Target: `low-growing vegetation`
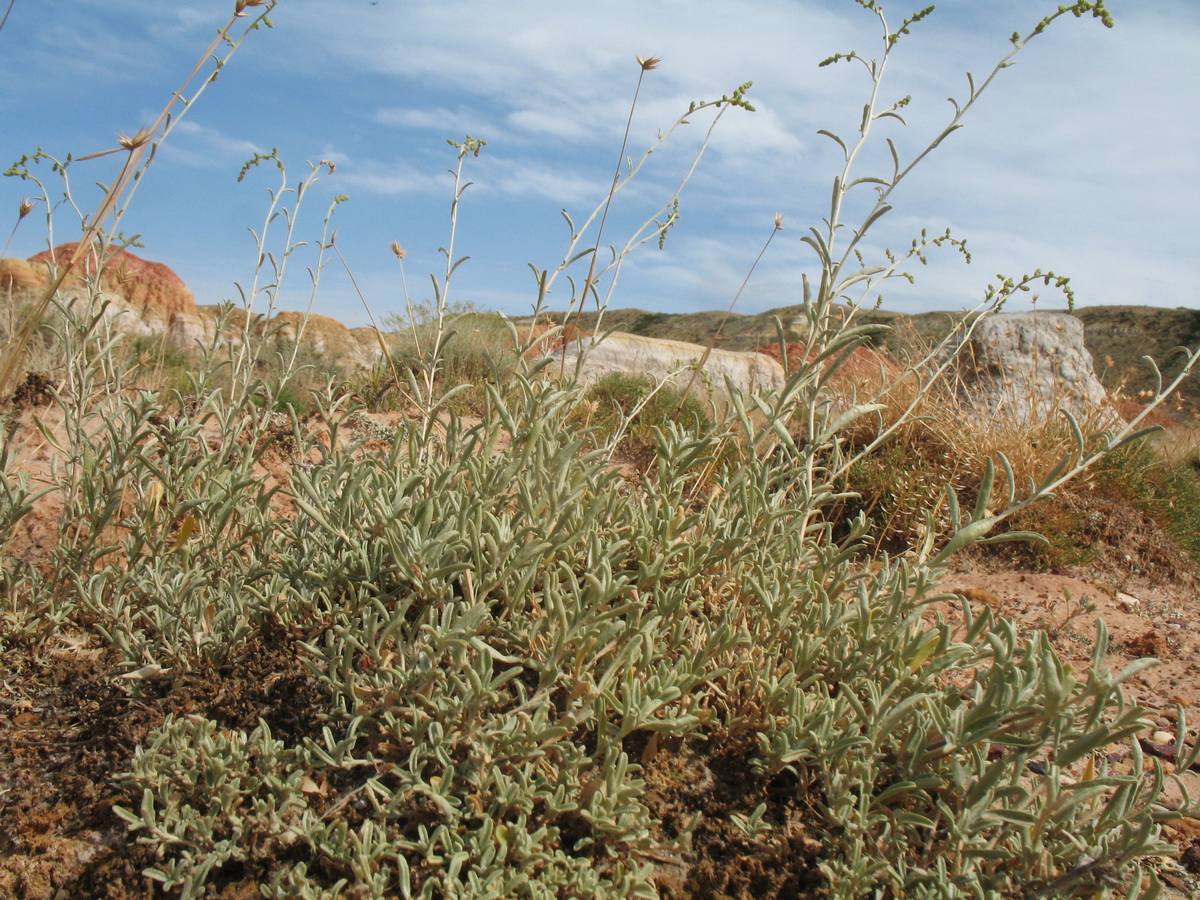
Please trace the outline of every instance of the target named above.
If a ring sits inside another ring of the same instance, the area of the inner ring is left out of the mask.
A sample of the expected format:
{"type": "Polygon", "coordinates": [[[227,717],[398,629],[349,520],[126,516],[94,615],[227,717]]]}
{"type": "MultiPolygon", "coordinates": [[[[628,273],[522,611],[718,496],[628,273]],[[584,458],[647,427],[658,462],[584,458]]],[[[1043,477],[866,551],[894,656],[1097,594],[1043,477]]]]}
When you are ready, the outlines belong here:
{"type": "MultiPolygon", "coordinates": [[[[846,155],[824,227],[805,237],[822,271],[816,288],[806,283],[793,337],[811,351],[779,389],[705,405],[635,379],[606,380],[588,391],[502,317],[452,310],[447,295],[457,260],[451,240],[433,311],[411,317],[369,376],[308,378],[303,349],[245,329],[236,341],[223,329],[197,362],[125,339],[47,297],[8,343],[0,486],[0,616],[3,808],[0,891],[26,897],[589,898],[1038,898],[1157,895],[1160,869],[1179,852],[1160,829],[1195,809],[1163,798],[1200,751],[1181,713],[1170,763],[1142,757],[1147,714],[1122,691],[1152,660],[1112,671],[1103,622],[1087,668],[1064,664],[1044,629],[1027,634],[988,607],[938,588],[956,553],[1036,538],[1049,498],[1084,478],[1186,524],[1197,516],[1195,474],[1157,474],[1137,422],[1050,420],[1042,433],[992,441],[938,418],[935,353],[851,396],[834,390],[848,354],[880,333],[857,320],[858,302],[943,238],[924,238],[876,268],[862,262],[863,238],[911,167],[857,181],[853,165],[876,120],[899,115],[872,94],[855,144],[834,138],[846,155]],[[849,192],[877,200],[858,227],[841,221],[849,192]],[[1129,745],[1135,765],[1119,769],[1110,752],[1129,745]]],[[[597,240],[573,311],[592,301],[632,247],[665,232],[665,213],[602,267],[597,240]]],[[[1066,13],[1108,19],[1103,3],[1077,2],[1013,38],[1013,54],[1066,13]]],[[[860,2],[882,27],[884,61],[925,10],[892,31],[874,3],[860,2]]],[[[991,290],[990,308],[1032,284],[1062,284],[1039,271],[991,290]]],[[[455,204],[481,141],[456,145],[455,204]]],[[[745,86],[686,115],[746,107],[745,86]]],[[[581,228],[560,269],[541,272],[538,316],[551,280],[580,255],[581,228]]],[[[962,98],[934,150],[991,81],[962,98]]],[[[864,64],[876,89],[884,66],[842,54],[830,60],[864,64]]],[[[84,232],[88,252],[105,253],[112,235],[84,232]]],[[[265,298],[272,307],[283,263],[274,263],[265,298]]],[[[1151,408],[1176,386],[1158,381],[1151,408]]]]}

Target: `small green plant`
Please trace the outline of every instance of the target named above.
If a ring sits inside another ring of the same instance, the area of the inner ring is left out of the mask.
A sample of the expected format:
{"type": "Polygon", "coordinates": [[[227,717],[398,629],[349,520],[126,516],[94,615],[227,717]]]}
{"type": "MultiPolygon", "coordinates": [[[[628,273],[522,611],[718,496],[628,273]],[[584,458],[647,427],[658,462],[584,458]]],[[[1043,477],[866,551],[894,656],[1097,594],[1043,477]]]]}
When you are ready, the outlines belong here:
{"type": "Polygon", "coordinates": [[[1200,563],[1200,472],[1193,456],[1171,464],[1149,439],[1129,445],[1105,458],[1096,468],[1092,481],[1096,489],[1121,497],[1143,510],[1179,542],[1194,560],[1200,563]]]}
{"type": "Polygon", "coordinates": [[[657,385],[647,376],[612,373],[600,379],[584,396],[589,405],[581,407],[578,414],[586,425],[596,428],[603,441],[617,440],[627,454],[635,458],[649,456],[653,458],[656,439],[671,421],[690,433],[701,434],[713,425],[709,415],[698,401],[683,394],[682,390],[671,385],[657,385]]]}
{"type": "Polygon", "coordinates": [[[136,755],[128,778],[131,791],[142,796],[136,811],[118,808],[117,812],[143,841],[153,844],[167,843],[184,849],[161,868],[148,869],[144,874],[167,890],[176,889],[183,900],[206,896],[205,884],[213,870],[227,864],[247,862],[252,854],[286,853],[301,838],[295,829],[301,826],[307,803],[302,788],[303,770],[293,761],[296,754],[271,736],[268,726],[261,724],[250,733],[218,731],[215,723],[198,718],[169,719],[136,755]]]}
{"type": "Polygon", "coordinates": [[[458,413],[479,413],[485,401],[485,384],[502,386],[510,373],[519,367],[517,343],[506,320],[500,314],[479,311],[471,304],[459,304],[446,314],[440,324],[427,307],[413,306],[410,322],[406,325],[398,315],[384,320],[391,328],[388,363],[380,367],[376,377],[381,383],[374,393],[381,401],[390,391],[399,397],[412,394],[388,376],[397,371],[403,379],[412,379],[422,372],[427,361],[424,355],[435,344],[441,346],[437,386],[443,392],[455,386],[469,387],[455,400],[454,407],[458,413]]]}

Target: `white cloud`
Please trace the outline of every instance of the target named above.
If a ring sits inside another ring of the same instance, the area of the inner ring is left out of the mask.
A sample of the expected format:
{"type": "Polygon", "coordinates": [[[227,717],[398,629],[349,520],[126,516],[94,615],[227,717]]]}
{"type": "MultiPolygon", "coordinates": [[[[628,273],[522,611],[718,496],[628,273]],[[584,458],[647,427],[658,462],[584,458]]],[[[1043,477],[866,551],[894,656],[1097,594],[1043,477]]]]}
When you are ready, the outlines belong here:
{"type": "MultiPolygon", "coordinates": [[[[603,197],[608,185],[566,166],[492,156],[485,150],[479,159],[471,159],[463,180],[473,182],[469,194],[473,204],[479,202],[474,199],[486,195],[528,199],[532,197],[545,198],[567,206],[596,202],[603,197]]],[[[338,185],[380,195],[420,194],[449,198],[453,183],[445,170],[451,166],[436,166],[429,171],[403,161],[389,162],[373,159],[348,159],[338,163],[338,185]]]]}
{"type": "Polygon", "coordinates": [[[378,109],[373,117],[376,122],[384,125],[410,129],[436,132],[439,137],[461,137],[465,135],[493,135],[496,131],[489,117],[474,110],[462,109],[455,111],[442,107],[430,108],[388,107],[378,109]]]}
{"type": "Polygon", "coordinates": [[[263,148],[250,141],[228,135],[213,127],[200,124],[190,118],[176,122],[172,134],[162,148],[168,157],[185,165],[206,168],[226,168],[230,165],[247,161],[257,153],[268,152],[263,148]]]}
{"type": "Polygon", "coordinates": [[[714,137],[713,147],[715,151],[735,161],[739,160],[749,165],[760,165],[766,160],[779,157],[797,159],[804,157],[810,142],[798,134],[775,109],[763,105],[751,114],[733,109],[722,121],[714,137]]]}
{"type": "Polygon", "coordinates": [[[515,132],[531,136],[548,136],[564,140],[569,140],[594,137],[594,130],[583,122],[561,110],[555,111],[527,108],[508,113],[505,120],[515,132]]]}
{"type": "Polygon", "coordinates": [[[566,166],[546,165],[532,162],[494,161],[482,168],[478,181],[482,190],[499,192],[512,196],[522,198],[533,196],[546,198],[568,207],[594,204],[602,200],[608,188],[608,184],[571,170],[566,166]]]}
{"type": "Polygon", "coordinates": [[[392,196],[404,194],[424,194],[443,191],[443,186],[434,183],[427,174],[404,164],[386,165],[373,161],[369,161],[344,170],[339,169],[339,184],[351,188],[357,188],[369,193],[386,196],[392,196]]]}
{"type": "Polygon", "coordinates": [[[26,37],[25,53],[29,70],[44,72],[46,76],[57,81],[72,79],[79,81],[103,80],[113,84],[122,84],[135,80],[155,65],[146,53],[131,52],[127,41],[121,36],[101,27],[81,28],[66,22],[52,20],[33,35],[26,37]]]}

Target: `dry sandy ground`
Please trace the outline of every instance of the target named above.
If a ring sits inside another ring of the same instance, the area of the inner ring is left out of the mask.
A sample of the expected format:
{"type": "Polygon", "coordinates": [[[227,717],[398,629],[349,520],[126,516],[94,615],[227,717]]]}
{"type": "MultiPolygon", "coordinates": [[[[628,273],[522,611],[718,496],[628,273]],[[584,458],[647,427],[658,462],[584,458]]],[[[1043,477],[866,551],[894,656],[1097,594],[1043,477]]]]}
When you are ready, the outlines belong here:
{"type": "MultiPolygon", "coordinates": [[[[977,604],[982,603],[1017,623],[1022,634],[1039,627],[1047,631],[1060,656],[1080,673],[1090,664],[1095,644],[1097,619],[1103,619],[1109,634],[1108,668],[1117,672],[1136,659],[1155,657],[1159,663],[1126,681],[1126,695],[1150,711],[1155,723],[1142,736],[1148,740],[1157,732],[1174,732],[1179,708],[1183,709],[1189,734],[1195,736],[1200,725],[1200,632],[1197,628],[1200,603],[1193,588],[1177,584],[1155,585],[1144,582],[1127,582],[1121,590],[1100,579],[1085,580],[1068,575],[1000,571],[996,572],[965,572],[949,576],[942,588],[962,594],[977,604]]],[[[1185,780],[1200,793],[1200,773],[1185,773],[1185,780]]],[[[950,620],[960,616],[949,604],[937,605],[950,620]]]]}
{"type": "MultiPolygon", "coordinates": [[[[1200,739],[1200,603],[1196,582],[1185,572],[1176,580],[1125,578],[1118,583],[1112,579],[1088,577],[1090,573],[1054,574],[977,568],[954,573],[941,583],[945,590],[961,594],[975,605],[985,605],[1017,623],[1019,633],[1026,634],[1036,628],[1045,629],[1061,658],[1082,673],[1091,663],[1098,619],[1103,619],[1109,638],[1108,668],[1116,673],[1135,660],[1153,656],[1159,663],[1131,677],[1124,685],[1128,697],[1148,710],[1151,723],[1137,736],[1148,768],[1158,758],[1167,773],[1175,773],[1186,787],[1194,808],[1200,801],[1200,763],[1177,773],[1173,764],[1180,710],[1184,714],[1188,747],[1200,739]]],[[[1172,898],[1200,898],[1200,819],[1187,817],[1166,824],[1166,836],[1184,852],[1181,861],[1187,873],[1164,869],[1165,896],[1172,898]]],[[[1119,748],[1107,754],[1117,773],[1128,773],[1134,764],[1132,749],[1119,748]]],[[[930,611],[961,622],[961,614],[953,604],[941,601],[930,611]]],[[[1170,805],[1180,804],[1182,796],[1177,783],[1169,780],[1164,799],[1170,805]]]]}

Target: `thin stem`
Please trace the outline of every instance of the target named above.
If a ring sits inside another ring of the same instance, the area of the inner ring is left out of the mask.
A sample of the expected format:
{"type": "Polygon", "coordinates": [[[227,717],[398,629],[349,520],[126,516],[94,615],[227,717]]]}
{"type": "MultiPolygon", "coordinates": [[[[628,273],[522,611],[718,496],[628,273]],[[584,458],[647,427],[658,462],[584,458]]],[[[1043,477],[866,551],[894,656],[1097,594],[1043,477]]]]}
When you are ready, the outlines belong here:
{"type": "MultiPolygon", "coordinates": [[[[226,59],[238,48],[246,35],[258,25],[274,7],[276,0],[270,0],[265,9],[235,42],[229,41],[229,31],[240,16],[236,12],[217,34],[178,89],[174,92],[151,127],[140,131],[131,137],[122,137],[119,147],[82,157],[81,161],[123,151],[128,152],[120,172],[106,193],[95,213],[85,221],[85,227],[74,251],[65,265],[59,264],[57,274],[47,285],[35,303],[27,310],[21,325],[0,360],[0,396],[5,394],[25,349],[56,292],[83,258],[86,249],[101,236],[104,223],[111,214],[115,231],[143,173],[152,159],[157,148],[182,117],[182,113],[172,120],[171,112],[177,102],[183,102],[185,112],[211,81],[207,78],[190,101],[183,100],[183,91],[214,54],[223,40],[232,43],[226,59]]],[[[102,260],[97,261],[99,273],[102,260]]]]}
{"type": "Polygon", "coordinates": [[[6,8],[3,16],[0,20],[0,31],[2,31],[5,25],[15,3],[15,0],[10,0],[6,8]]]}
{"type": "MultiPolygon", "coordinates": [[[[377,338],[383,358],[387,363],[397,390],[403,392],[398,373],[391,353],[383,337],[383,332],[379,327],[351,268],[345,259],[336,243],[336,232],[334,238],[329,245],[341,262],[368,316],[377,338]]],[[[403,267],[401,258],[401,269],[403,274],[403,267]]]]}
{"type": "Polygon", "coordinates": [[[719,339],[722,330],[731,315],[734,308],[752,276],[757,266],[765,254],[776,234],[783,228],[781,215],[776,215],[773,229],[750,267],[727,309],[722,319],[700,358],[693,369],[691,378],[682,392],[674,413],[677,414],[682,408],[687,396],[707,361],[716,343],[719,339]]]}
{"type": "MultiPolygon", "coordinates": [[[[463,143],[451,142],[458,150],[456,166],[451,172],[454,178],[454,186],[450,214],[450,232],[447,246],[440,251],[446,255],[446,268],[440,286],[434,276],[436,328],[423,369],[425,384],[424,408],[426,433],[432,426],[432,417],[435,406],[434,396],[435,386],[442,348],[449,291],[453,275],[460,261],[454,258],[459,207],[462,196],[471,183],[463,184],[463,170],[465,158],[469,153],[477,156],[486,142],[467,136],[463,143]]],[[[412,321],[410,304],[410,321],[412,321]]]]}
{"type": "Polygon", "coordinates": [[[35,200],[23,196],[18,206],[18,216],[2,250],[0,250],[0,258],[6,257],[11,242],[21,222],[32,212],[35,207],[35,200]]]}
{"type": "MultiPolygon", "coordinates": [[[[589,291],[594,291],[594,284],[598,254],[600,249],[608,213],[620,182],[621,169],[631,130],[632,122],[640,94],[640,89],[646,72],[656,67],[661,60],[654,58],[644,60],[639,57],[639,73],[629,110],[612,182],[604,202],[595,242],[592,252],[588,270],[579,299],[579,309],[575,312],[576,321],[582,313],[589,291]]],[[[564,327],[571,324],[571,310],[564,318],[564,327]]]]}
{"type": "MultiPolygon", "coordinates": [[[[1013,40],[1013,48],[994,67],[987,77],[977,87],[969,76],[969,97],[961,105],[952,100],[955,112],[950,121],[924,149],[913,157],[903,168],[897,168],[890,182],[879,189],[876,204],[864,221],[870,221],[886,205],[886,201],[906,177],[953,132],[962,127],[960,123],[982,94],[992,83],[1000,71],[1011,66],[1013,58],[1035,37],[1060,16],[1072,12],[1072,8],[1063,8],[1043,19],[1033,31],[1022,38],[1013,40]]],[[[878,72],[872,71],[874,83],[870,101],[864,116],[862,136],[853,153],[849,154],[834,204],[834,214],[840,214],[840,200],[849,190],[851,160],[864,143],[871,122],[876,118],[875,106],[882,75],[894,42],[885,37],[887,44],[878,72]]],[[[868,230],[861,227],[855,231],[842,256],[836,264],[832,264],[832,252],[835,232],[839,224],[836,216],[829,224],[829,248],[830,298],[837,298],[836,276],[845,266],[856,248],[868,230]]],[[[877,278],[870,282],[864,293],[868,292],[884,278],[877,278]]],[[[884,25],[885,36],[888,29],[881,11],[875,11],[884,25]]]]}
{"type": "Polygon", "coordinates": [[[643,64],[640,68],[633,98],[631,102],[611,186],[604,204],[590,263],[582,294],[581,303],[585,302],[595,275],[596,259],[601,245],[608,213],[620,179],[621,168],[629,138],[633,118],[640,93],[640,89],[647,67],[643,64]]]}

